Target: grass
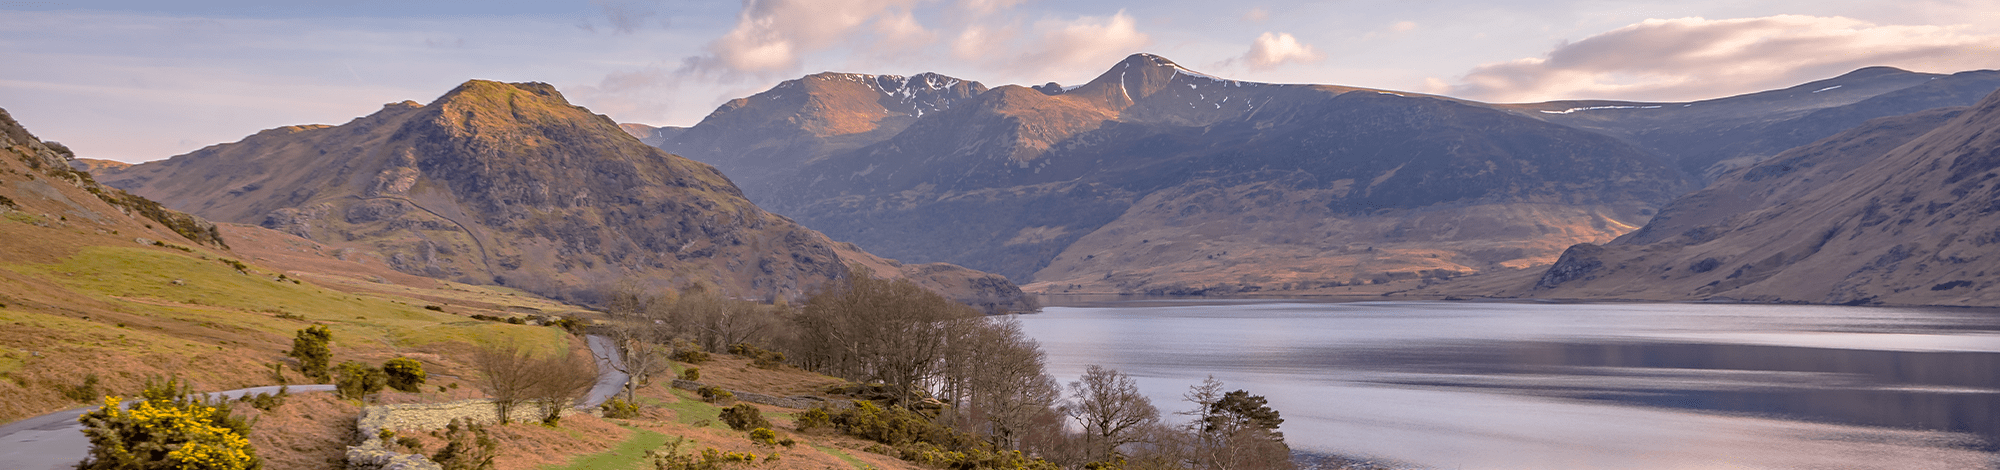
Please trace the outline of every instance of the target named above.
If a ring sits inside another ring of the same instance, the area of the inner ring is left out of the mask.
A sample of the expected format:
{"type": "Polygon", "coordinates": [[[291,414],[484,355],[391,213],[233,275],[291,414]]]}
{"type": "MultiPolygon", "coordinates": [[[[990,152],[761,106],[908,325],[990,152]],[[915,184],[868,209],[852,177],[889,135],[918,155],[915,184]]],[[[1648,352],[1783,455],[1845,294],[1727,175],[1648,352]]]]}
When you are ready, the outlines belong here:
{"type": "Polygon", "coordinates": [[[849,464],[853,468],[857,470],[865,470],[874,468],[851,455],[840,449],[814,444],[813,448],[823,453],[834,456],[849,464]]]}
{"type": "Polygon", "coordinates": [[[703,401],[692,392],[673,388],[671,392],[676,399],[674,402],[660,403],[659,406],[673,411],[678,422],[692,426],[696,426],[705,421],[705,427],[714,427],[722,429],[728,429],[726,424],[722,423],[719,418],[722,408],[703,401]]]}
{"type": "Polygon", "coordinates": [[[644,468],[650,463],[645,458],[645,452],[665,445],[669,438],[664,434],[654,431],[629,428],[638,431],[635,435],[612,449],[592,455],[579,456],[566,465],[558,465],[542,466],[546,470],[602,470],[644,468]]]}

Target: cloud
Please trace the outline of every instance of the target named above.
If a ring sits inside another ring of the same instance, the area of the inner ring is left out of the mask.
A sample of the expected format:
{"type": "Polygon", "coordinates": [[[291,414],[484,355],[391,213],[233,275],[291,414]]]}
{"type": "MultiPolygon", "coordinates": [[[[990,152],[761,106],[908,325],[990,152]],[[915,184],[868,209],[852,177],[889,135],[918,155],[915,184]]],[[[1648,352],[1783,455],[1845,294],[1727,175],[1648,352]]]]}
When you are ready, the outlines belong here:
{"type": "Polygon", "coordinates": [[[1418,24],[1412,21],[1400,21],[1392,24],[1390,27],[1391,30],[1397,32],[1405,32],[1413,30],[1417,28],[1418,24]]]}
{"type": "Polygon", "coordinates": [[[919,0],[746,0],[734,28],[709,44],[707,54],[686,59],[685,69],[691,72],[725,75],[743,74],[762,75],[791,73],[797,71],[804,56],[846,44],[867,25],[882,18],[892,18],[899,14],[905,15],[919,0]]]}
{"type": "Polygon", "coordinates": [[[1481,65],[1471,70],[1458,83],[1446,87],[1432,81],[1431,91],[1480,100],[1513,102],[1614,97],[1631,100],[1674,101],[1702,99],[1766,89],[1781,88],[1833,76],[1862,67],[1881,65],[1923,70],[1954,71],[1972,57],[2000,57],[2000,37],[1969,33],[1966,26],[1879,25],[1851,18],[1783,15],[1757,18],[1710,20],[1701,18],[1651,19],[1575,42],[1560,44],[1545,57],[1481,65]]]}
{"type": "MultiPolygon", "coordinates": [[[[609,1],[600,0],[591,2],[602,11],[606,19],[617,33],[630,34],[644,28],[649,20],[658,15],[656,2],[609,1]]],[[[595,28],[585,28],[593,32],[595,28]]],[[[665,26],[663,19],[661,26],[665,26]]]]}
{"type": "Polygon", "coordinates": [[[1317,61],[1325,58],[1311,46],[1299,42],[1292,34],[1264,32],[1253,42],[1249,51],[1239,59],[1255,70],[1269,69],[1287,63],[1300,63],[1317,61]]]}
{"type": "Polygon", "coordinates": [[[1269,12],[1261,7],[1256,8],[1252,8],[1242,16],[1242,20],[1253,22],[1261,22],[1266,21],[1269,17],[1269,12]]]}
{"type": "Polygon", "coordinates": [[[1035,23],[1033,42],[1025,49],[1027,53],[1017,56],[1009,66],[1014,68],[1036,70],[1043,75],[1071,72],[1079,68],[1091,70],[1102,69],[1130,54],[1137,52],[1151,43],[1150,36],[1137,30],[1137,21],[1121,10],[1109,17],[1083,17],[1072,20],[1046,20],[1035,23]]]}

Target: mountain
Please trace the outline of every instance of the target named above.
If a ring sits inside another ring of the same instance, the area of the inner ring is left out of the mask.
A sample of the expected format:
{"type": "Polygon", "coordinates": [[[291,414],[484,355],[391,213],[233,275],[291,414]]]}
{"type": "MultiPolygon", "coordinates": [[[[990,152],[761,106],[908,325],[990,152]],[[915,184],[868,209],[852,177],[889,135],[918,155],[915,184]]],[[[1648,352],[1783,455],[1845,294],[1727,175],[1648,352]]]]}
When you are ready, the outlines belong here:
{"type": "Polygon", "coordinates": [[[2000,255],[2000,206],[2000,127],[2000,93],[1991,93],[1971,108],[1949,108],[1877,120],[1750,167],[1728,173],[1708,188],[1677,200],[1643,229],[1607,244],[1573,246],[1531,286],[1516,287],[1510,295],[1592,298],[1706,299],[1772,302],[1927,305],[1993,305],[2000,302],[1990,266],[2000,255]]]}
{"type": "MultiPolygon", "coordinates": [[[[927,111],[896,132],[798,106],[737,118],[749,106],[731,103],[665,146],[705,162],[742,161],[732,150],[763,145],[745,136],[794,135],[799,122],[828,122],[859,130],[838,145],[807,139],[819,148],[760,154],[776,163],[740,166],[747,193],[772,210],[885,256],[922,261],[944,261],[1002,274],[1047,292],[1206,293],[1305,289],[1521,267],[1550,262],[1565,246],[1609,240],[1642,224],[1656,208],[1692,187],[1686,178],[1652,153],[1616,138],[1455,99],[1339,86],[1268,84],[1230,80],[1195,72],[1159,56],[1137,53],[1082,86],[996,87],[927,111]],[[732,136],[728,145],[678,143],[697,135],[732,136]]],[[[802,86],[788,82],[758,97],[791,97],[802,86]]]]}
{"type": "MultiPolygon", "coordinates": [[[[77,160],[73,152],[59,143],[38,140],[4,110],[0,108],[0,156],[6,165],[0,174],[0,215],[6,215],[8,221],[81,233],[110,234],[130,233],[133,239],[178,241],[218,247],[227,247],[214,223],[180,212],[167,209],[158,203],[96,182],[88,172],[73,169],[71,165],[77,160]]],[[[34,251],[38,244],[15,241],[9,245],[34,251]]]]}
{"type": "Polygon", "coordinates": [[[2000,87],[2000,71],[1986,70],[1963,72],[1949,75],[1912,72],[1889,67],[1867,67],[1836,77],[1781,89],[1702,101],[1663,103],[1609,101],[1562,101],[1516,105],[1496,105],[1535,118],[1616,136],[1668,157],[1682,170],[1708,181],[1727,171],[1752,164],[1791,148],[1804,145],[1856,126],[1869,119],[1906,114],[1934,108],[1971,105],[2000,87]]]}
{"type": "Polygon", "coordinates": [[[725,103],[693,127],[662,134],[653,130],[657,146],[680,155],[701,155],[700,160],[713,165],[736,180],[761,204],[766,200],[762,195],[777,175],[798,164],[831,153],[850,150],[895,136],[926,113],[935,113],[987,90],[984,85],[930,72],[912,76],[848,74],[826,72],[785,81],[764,92],[725,103]]]}
{"type": "MultiPolygon", "coordinates": [[[[751,204],[730,180],[714,168],[648,146],[609,119],[570,104],[550,85],[472,80],[428,104],[405,101],[341,125],[290,126],[263,131],[239,141],[106,173],[106,182],[216,220],[257,225],[376,256],[398,271],[473,284],[495,283],[574,302],[595,302],[608,286],[630,281],[651,287],[711,282],[734,296],[758,298],[797,297],[829,279],[849,275],[849,263],[886,264],[751,204]]],[[[898,265],[882,275],[936,275],[942,279],[918,279],[920,284],[972,286],[986,291],[947,292],[963,300],[983,300],[991,310],[1019,309],[1023,299],[1012,283],[954,279],[988,274],[898,265]]]]}

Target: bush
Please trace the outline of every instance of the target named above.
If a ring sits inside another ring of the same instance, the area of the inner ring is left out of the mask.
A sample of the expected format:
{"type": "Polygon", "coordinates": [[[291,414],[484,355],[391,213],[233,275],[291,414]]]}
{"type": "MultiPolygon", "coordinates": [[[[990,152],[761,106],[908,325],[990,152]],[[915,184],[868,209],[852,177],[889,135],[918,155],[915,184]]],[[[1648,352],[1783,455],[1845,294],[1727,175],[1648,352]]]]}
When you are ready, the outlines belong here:
{"type": "Polygon", "coordinates": [[[493,439],[483,426],[463,420],[453,420],[447,427],[443,436],[445,446],[432,456],[431,460],[437,463],[445,470],[491,470],[494,466],[493,460],[497,454],[497,441],[493,439]]]}
{"type": "Polygon", "coordinates": [[[785,358],[784,353],[765,350],[747,343],[737,343],[729,347],[729,353],[736,355],[753,359],[753,366],[764,369],[775,369],[782,365],[785,358]]]}
{"type": "Polygon", "coordinates": [[[710,386],[704,386],[697,391],[704,401],[711,403],[720,403],[734,400],[733,393],[718,387],[710,386]]]}
{"type": "Polygon", "coordinates": [[[428,378],[420,361],[403,357],[398,357],[385,362],[382,369],[387,376],[387,386],[396,390],[413,393],[419,392],[428,378]]]}
{"type": "Polygon", "coordinates": [[[289,396],[288,387],[281,386],[276,394],[260,393],[253,395],[247,394],[238,399],[239,401],[248,403],[253,407],[265,411],[270,411],[278,407],[283,405],[285,400],[289,396]]]}
{"type": "Polygon", "coordinates": [[[584,334],[585,322],[579,318],[574,316],[565,316],[546,321],[544,325],[557,327],[561,328],[573,335],[579,335],[584,334]]]}
{"type": "Polygon", "coordinates": [[[729,408],[723,409],[720,414],[720,418],[734,430],[743,431],[755,428],[768,428],[772,426],[761,414],[761,410],[748,403],[739,403],[729,408]]]}
{"type": "Polygon", "coordinates": [[[423,452],[423,442],[413,437],[406,436],[395,439],[395,443],[411,453],[420,454],[423,452]]]}
{"type": "Polygon", "coordinates": [[[680,379],[688,381],[700,381],[700,369],[697,367],[689,367],[682,371],[680,379]]]}
{"type": "Polygon", "coordinates": [[[605,418],[626,419],[636,418],[638,415],[638,407],[621,399],[614,398],[600,406],[605,418]]]}
{"type": "Polygon", "coordinates": [[[698,456],[694,453],[680,454],[680,447],[688,441],[678,437],[662,452],[648,451],[648,456],[652,457],[656,470],[717,470],[729,464],[746,464],[755,463],[756,458],[755,454],[740,452],[725,452],[712,448],[704,449],[698,456]]]}
{"type": "Polygon", "coordinates": [[[759,427],[751,430],[748,434],[749,439],[754,443],[766,446],[776,446],[778,437],[775,431],[765,427],[759,427]]]}
{"type": "Polygon", "coordinates": [[[343,398],[359,400],[367,395],[379,392],[384,388],[387,379],[385,373],[381,370],[358,362],[348,361],[339,365],[339,376],[335,384],[338,394],[343,398]]]}
{"type": "Polygon", "coordinates": [[[316,325],[296,331],[293,348],[286,354],[300,361],[300,372],[307,377],[322,382],[329,381],[328,368],[331,357],[330,345],[332,332],[324,325],[316,325]]]}
{"type": "Polygon", "coordinates": [[[250,426],[241,419],[232,416],[227,401],[209,403],[193,394],[190,388],[173,378],[162,383],[149,380],[143,395],[146,399],[128,409],[119,409],[119,397],[105,397],[101,407],[80,417],[91,444],[89,455],[76,468],[87,470],[172,468],[205,470],[210,469],[245,470],[261,468],[261,462],[246,438],[250,426]]]}
{"type": "Polygon", "coordinates": [[[673,359],[677,361],[696,365],[704,363],[710,360],[710,354],[697,348],[692,348],[678,349],[673,354],[673,359]]]}
{"type": "Polygon", "coordinates": [[[800,431],[803,432],[818,428],[829,428],[833,426],[832,417],[823,407],[814,407],[795,415],[795,428],[800,431]]]}

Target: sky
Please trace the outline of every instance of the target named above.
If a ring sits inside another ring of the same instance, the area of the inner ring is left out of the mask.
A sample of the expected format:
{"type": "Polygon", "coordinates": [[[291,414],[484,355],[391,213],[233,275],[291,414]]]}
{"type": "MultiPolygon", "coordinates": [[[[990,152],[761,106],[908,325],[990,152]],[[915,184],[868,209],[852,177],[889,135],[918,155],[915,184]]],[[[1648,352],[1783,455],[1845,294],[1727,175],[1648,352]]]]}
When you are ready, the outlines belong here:
{"type": "Polygon", "coordinates": [[[726,101],[763,91],[786,79],[824,71],[905,75],[934,72],[993,85],[1086,82],[1129,54],[1149,51],[1208,74],[1261,82],[1332,84],[1438,94],[1491,102],[1597,99],[1688,101],[1782,88],[1877,64],[1938,73],[2000,68],[2000,3],[1987,0],[1409,0],[1397,2],[1329,1],[1062,0],[651,0],[523,1],[358,0],[297,2],[232,0],[0,0],[0,105],[42,139],[61,141],[85,158],[140,162],[166,158],[285,125],[343,123],[396,101],[428,102],[468,79],[550,82],[577,104],[622,122],[689,127],[726,101]]]}

